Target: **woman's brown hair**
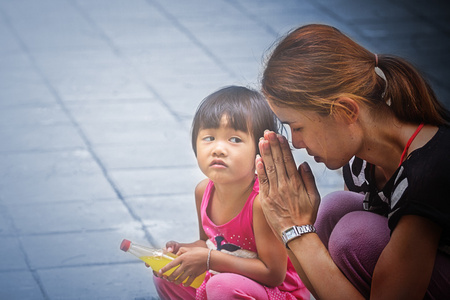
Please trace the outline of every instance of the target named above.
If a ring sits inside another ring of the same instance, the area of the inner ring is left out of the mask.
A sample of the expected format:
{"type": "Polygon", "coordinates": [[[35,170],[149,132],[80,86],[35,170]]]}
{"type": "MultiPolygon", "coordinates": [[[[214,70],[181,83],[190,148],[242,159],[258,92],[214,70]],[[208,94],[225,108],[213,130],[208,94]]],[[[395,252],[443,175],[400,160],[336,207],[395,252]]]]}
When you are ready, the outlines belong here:
{"type": "Polygon", "coordinates": [[[301,27],[293,31],[283,38],[275,48],[267,61],[262,80],[262,91],[270,103],[281,107],[285,106],[305,110],[311,110],[324,115],[330,115],[339,105],[338,99],[342,97],[348,97],[364,103],[375,110],[389,106],[398,119],[405,122],[438,125],[450,123],[450,113],[438,100],[427,82],[411,64],[401,58],[390,55],[375,55],[333,27],[325,25],[312,24],[301,27]],[[375,72],[375,66],[384,72],[385,80],[375,72]]]}

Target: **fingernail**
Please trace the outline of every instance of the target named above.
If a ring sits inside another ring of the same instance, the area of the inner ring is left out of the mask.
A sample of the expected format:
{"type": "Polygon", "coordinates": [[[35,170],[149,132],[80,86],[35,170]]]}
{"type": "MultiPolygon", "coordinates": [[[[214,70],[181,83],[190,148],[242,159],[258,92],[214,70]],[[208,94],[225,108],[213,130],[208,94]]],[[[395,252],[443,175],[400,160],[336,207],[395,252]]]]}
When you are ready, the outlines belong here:
{"type": "Polygon", "coordinates": [[[277,135],[273,133],[272,133],[270,134],[269,135],[269,140],[274,141],[277,139],[277,135]]]}
{"type": "Polygon", "coordinates": [[[283,135],[279,134],[277,134],[277,137],[280,143],[284,143],[285,139],[285,137],[283,135]]]}
{"type": "Polygon", "coordinates": [[[255,163],[256,168],[260,170],[264,169],[264,167],[262,159],[260,155],[258,153],[256,156],[256,165],[255,163]]]}
{"type": "Polygon", "coordinates": [[[309,164],[307,162],[303,162],[301,165],[302,169],[306,172],[311,172],[311,170],[309,164]]]}

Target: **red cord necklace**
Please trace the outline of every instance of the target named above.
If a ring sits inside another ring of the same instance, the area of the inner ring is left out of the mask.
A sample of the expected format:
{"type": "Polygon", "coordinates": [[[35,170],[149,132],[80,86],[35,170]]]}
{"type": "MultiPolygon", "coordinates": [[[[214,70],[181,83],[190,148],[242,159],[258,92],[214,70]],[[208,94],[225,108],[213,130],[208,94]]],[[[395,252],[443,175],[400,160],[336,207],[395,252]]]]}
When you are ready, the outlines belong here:
{"type": "Polygon", "coordinates": [[[408,141],[405,147],[401,156],[400,163],[399,162],[399,167],[400,167],[405,158],[406,155],[411,144],[422,128],[423,128],[424,124],[425,123],[421,123],[413,134],[408,141]]]}

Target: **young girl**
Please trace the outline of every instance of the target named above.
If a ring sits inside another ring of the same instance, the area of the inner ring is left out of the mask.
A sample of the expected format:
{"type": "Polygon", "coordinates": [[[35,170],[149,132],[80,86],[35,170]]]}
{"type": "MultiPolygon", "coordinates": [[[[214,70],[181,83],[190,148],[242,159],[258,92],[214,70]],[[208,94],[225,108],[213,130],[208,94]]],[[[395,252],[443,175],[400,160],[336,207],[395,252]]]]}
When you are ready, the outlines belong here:
{"type": "Polygon", "coordinates": [[[287,256],[286,249],[273,233],[266,221],[259,202],[259,183],[255,173],[254,159],[258,151],[258,141],[266,129],[277,131],[277,120],[264,99],[258,92],[242,87],[232,86],[221,89],[205,98],[199,107],[193,120],[192,133],[192,144],[200,169],[208,178],[200,182],[195,189],[195,196],[199,222],[200,240],[187,244],[170,241],[165,245],[168,250],[180,256],[161,270],[154,279],[156,288],[161,299],[242,299],[246,297],[253,299],[309,299],[309,292],[300,280],[287,256]],[[203,283],[197,290],[188,285],[206,270],[207,274],[203,283]],[[180,265],[171,275],[162,280],[163,272],[180,265]],[[186,279],[185,286],[180,285],[186,279]]]}

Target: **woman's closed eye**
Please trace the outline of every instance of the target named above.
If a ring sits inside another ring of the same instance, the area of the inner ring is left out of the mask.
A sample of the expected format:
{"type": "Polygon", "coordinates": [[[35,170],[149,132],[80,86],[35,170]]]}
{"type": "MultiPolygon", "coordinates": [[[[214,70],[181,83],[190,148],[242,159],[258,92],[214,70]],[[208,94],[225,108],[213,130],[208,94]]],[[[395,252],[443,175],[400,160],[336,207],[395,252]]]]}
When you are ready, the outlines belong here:
{"type": "Polygon", "coordinates": [[[288,126],[292,132],[298,132],[303,130],[303,127],[296,125],[298,126],[293,126],[293,124],[291,123],[285,122],[281,123],[285,126],[288,126]]]}

